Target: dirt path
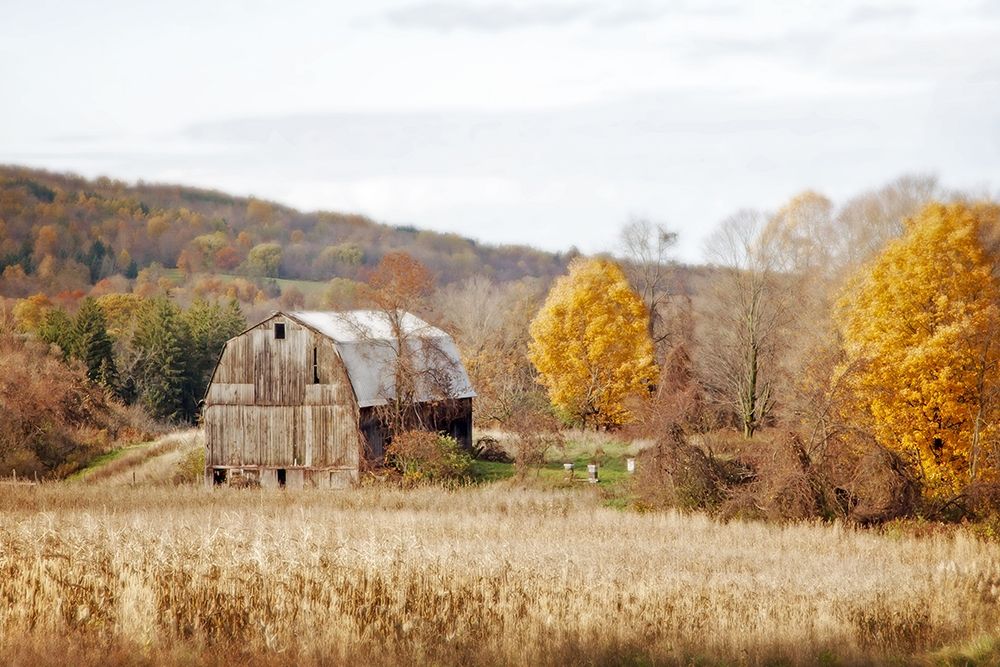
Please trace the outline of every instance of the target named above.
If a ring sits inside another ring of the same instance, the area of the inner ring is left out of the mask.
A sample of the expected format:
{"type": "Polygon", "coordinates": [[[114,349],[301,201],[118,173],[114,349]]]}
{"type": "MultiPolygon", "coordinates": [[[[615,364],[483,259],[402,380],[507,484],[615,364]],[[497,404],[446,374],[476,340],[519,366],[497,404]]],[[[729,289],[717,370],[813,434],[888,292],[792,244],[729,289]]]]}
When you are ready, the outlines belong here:
{"type": "Polygon", "coordinates": [[[178,474],[182,472],[181,463],[203,446],[203,435],[201,429],[189,429],[170,433],[154,441],[128,447],[115,457],[88,468],[72,479],[76,482],[87,484],[102,484],[115,485],[136,483],[144,485],[157,484],[173,484],[178,474]]]}

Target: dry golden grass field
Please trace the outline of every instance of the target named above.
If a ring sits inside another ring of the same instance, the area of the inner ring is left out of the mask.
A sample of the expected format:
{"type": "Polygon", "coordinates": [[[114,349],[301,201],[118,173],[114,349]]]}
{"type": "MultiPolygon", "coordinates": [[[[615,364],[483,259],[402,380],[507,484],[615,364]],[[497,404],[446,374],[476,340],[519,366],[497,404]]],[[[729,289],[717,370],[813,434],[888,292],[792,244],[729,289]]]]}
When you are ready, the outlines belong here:
{"type": "Polygon", "coordinates": [[[862,663],[997,664],[1000,653],[1000,548],[958,530],[921,538],[856,530],[836,525],[720,523],[701,516],[623,511],[605,507],[596,489],[529,489],[507,482],[455,490],[364,488],[343,492],[299,492],[66,484],[0,488],[0,664],[183,664],[858,664],[862,663]]]}

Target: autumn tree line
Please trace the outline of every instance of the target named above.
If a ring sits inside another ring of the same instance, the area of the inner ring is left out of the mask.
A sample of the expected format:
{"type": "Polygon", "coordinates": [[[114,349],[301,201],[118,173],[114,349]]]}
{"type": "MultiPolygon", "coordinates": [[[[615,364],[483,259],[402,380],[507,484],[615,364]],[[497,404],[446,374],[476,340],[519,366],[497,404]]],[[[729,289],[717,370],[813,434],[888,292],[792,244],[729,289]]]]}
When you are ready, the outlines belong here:
{"type": "MultiPolygon", "coordinates": [[[[803,192],[774,212],[742,210],[722,222],[706,244],[706,266],[682,266],[672,259],[675,232],[646,220],[633,220],[623,227],[618,251],[607,256],[573,259],[555,281],[546,271],[501,281],[489,270],[452,281],[424,262],[415,248],[384,253],[370,270],[351,279],[333,276],[334,298],[319,307],[406,309],[453,333],[478,395],[475,422],[514,434],[521,464],[540,460],[566,426],[607,430],[645,443],[634,488],[638,504],[701,509],[729,516],[788,518],[845,516],[865,523],[913,514],[948,518],[980,515],[997,505],[998,435],[998,208],[986,198],[945,191],[933,178],[907,177],[837,205],[817,192],[803,192]]],[[[161,276],[156,290],[143,290],[144,269],[118,285],[92,286],[89,297],[42,292],[8,300],[4,341],[9,359],[15,347],[47,368],[67,368],[92,405],[124,406],[160,420],[191,421],[222,343],[242,328],[255,303],[222,291],[205,295],[161,276]]],[[[396,405],[394,418],[400,431],[409,428],[406,405],[396,405]]],[[[0,450],[0,465],[14,459],[0,450]]]]}
{"type": "Polygon", "coordinates": [[[74,316],[54,305],[44,296],[34,296],[16,303],[12,312],[17,330],[51,346],[65,362],[79,363],[88,380],[100,386],[126,405],[140,404],[152,418],[167,422],[194,422],[218,356],[225,342],[247,326],[237,303],[196,301],[186,308],[167,298],[145,299],[137,295],[125,293],[83,298],[74,316]]]}
{"type": "Polygon", "coordinates": [[[915,513],[936,518],[961,518],[994,512],[1000,499],[1000,282],[1000,207],[988,200],[940,190],[932,179],[904,179],[838,207],[814,191],[801,193],[776,212],[740,211],[722,223],[707,244],[711,264],[684,285],[668,260],[671,232],[640,220],[624,228],[622,262],[600,259],[576,260],[553,286],[529,328],[527,354],[559,415],[581,425],[620,430],[651,441],[637,482],[648,503],[702,508],[738,516],[792,517],[845,516],[870,523],[915,513]]]}

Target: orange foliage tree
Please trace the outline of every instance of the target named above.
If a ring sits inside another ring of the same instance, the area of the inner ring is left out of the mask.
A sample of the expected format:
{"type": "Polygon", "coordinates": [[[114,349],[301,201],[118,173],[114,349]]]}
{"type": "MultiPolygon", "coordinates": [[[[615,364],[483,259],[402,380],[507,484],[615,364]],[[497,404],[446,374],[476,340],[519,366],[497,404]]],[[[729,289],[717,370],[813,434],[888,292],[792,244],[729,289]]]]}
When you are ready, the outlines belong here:
{"type": "MultiPolygon", "coordinates": [[[[409,312],[420,312],[426,308],[427,302],[434,289],[434,279],[429,270],[420,262],[403,252],[393,252],[385,255],[371,274],[364,290],[364,296],[387,324],[395,341],[392,363],[393,386],[384,388],[385,405],[379,406],[380,417],[392,436],[413,428],[424,430],[428,427],[419,408],[421,383],[427,381],[420,359],[428,357],[427,343],[407,325],[409,312]]],[[[368,336],[367,329],[361,325],[359,335],[368,336]]],[[[442,399],[449,388],[441,387],[442,399]]]]}
{"type": "Polygon", "coordinates": [[[434,278],[428,269],[420,262],[404,252],[392,252],[385,255],[369,276],[367,295],[371,301],[381,309],[388,311],[403,310],[416,310],[423,306],[434,288],[434,278]]]}
{"type": "Polygon", "coordinates": [[[630,286],[621,269],[613,262],[601,259],[581,260],[571,263],[568,275],[559,278],[550,291],[543,306],[530,325],[529,357],[539,373],[539,380],[547,388],[552,404],[572,419],[586,426],[615,427],[626,423],[631,416],[625,404],[630,397],[648,394],[657,376],[648,324],[649,315],[645,304],[630,286]]]}
{"type": "Polygon", "coordinates": [[[1000,376],[1000,285],[994,272],[994,262],[981,242],[989,227],[1000,224],[1000,208],[992,205],[932,204],[908,221],[905,236],[889,244],[879,257],[850,283],[837,311],[849,365],[859,369],[849,379],[881,445],[902,455],[924,484],[929,497],[943,499],[961,492],[967,484],[997,472],[997,438],[1000,433],[1000,405],[996,399],[1000,376]]]}

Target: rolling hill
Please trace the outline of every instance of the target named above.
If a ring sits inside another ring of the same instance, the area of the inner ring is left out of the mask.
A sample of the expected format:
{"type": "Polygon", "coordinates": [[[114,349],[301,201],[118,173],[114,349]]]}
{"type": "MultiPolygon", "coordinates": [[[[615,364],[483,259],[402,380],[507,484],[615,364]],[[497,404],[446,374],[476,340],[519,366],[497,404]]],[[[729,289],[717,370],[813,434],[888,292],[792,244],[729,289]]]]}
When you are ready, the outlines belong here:
{"type": "Polygon", "coordinates": [[[115,181],[107,178],[90,179],[15,166],[0,167],[0,296],[21,297],[38,292],[86,291],[104,279],[134,280],[144,270],[176,269],[185,276],[219,274],[249,278],[328,282],[333,278],[359,281],[389,251],[404,250],[429,267],[443,286],[479,274],[503,282],[530,276],[546,279],[561,274],[573,253],[550,253],[524,246],[491,246],[457,235],[382,224],[357,214],[324,211],[303,212],[275,203],[191,187],[115,181]]]}

